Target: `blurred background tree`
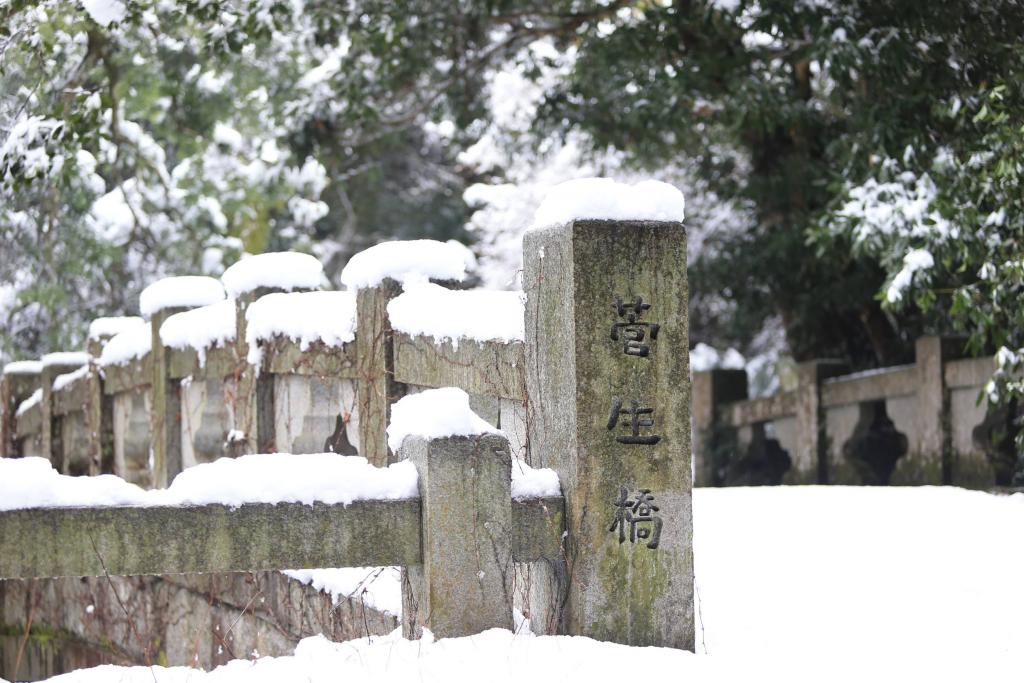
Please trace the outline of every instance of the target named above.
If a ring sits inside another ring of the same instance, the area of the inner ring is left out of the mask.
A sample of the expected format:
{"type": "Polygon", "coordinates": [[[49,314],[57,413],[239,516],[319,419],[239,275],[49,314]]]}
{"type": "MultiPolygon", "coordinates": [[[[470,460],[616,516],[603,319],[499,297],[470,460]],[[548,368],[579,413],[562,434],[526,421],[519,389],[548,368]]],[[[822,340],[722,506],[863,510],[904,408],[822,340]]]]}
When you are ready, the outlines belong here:
{"type": "Polygon", "coordinates": [[[155,2],[20,0],[0,6],[0,244],[0,307],[4,311],[3,352],[10,359],[78,343],[88,317],[132,311],[139,287],[160,275],[187,272],[217,273],[244,252],[291,248],[313,252],[336,274],[351,254],[381,239],[427,237],[475,242],[485,284],[514,287],[520,234],[548,186],[579,175],[654,176],[681,186],[689,203],[693,340],[737,348],[764,365],[780,357],[844,357],[859,369],[911,360],[914,337],[924,332],[966,331],[976,352],[1000,352],[1005,367],[989,393],[1000,402],[1022,390],[1012,379],[1024,356],[1019,296],[1022,276],[1020,166],[1023,5],[987,0],[956,0],[935,4],[879,0],[837,3],[812,0],[449,2],[415,0],[155,2]]]}

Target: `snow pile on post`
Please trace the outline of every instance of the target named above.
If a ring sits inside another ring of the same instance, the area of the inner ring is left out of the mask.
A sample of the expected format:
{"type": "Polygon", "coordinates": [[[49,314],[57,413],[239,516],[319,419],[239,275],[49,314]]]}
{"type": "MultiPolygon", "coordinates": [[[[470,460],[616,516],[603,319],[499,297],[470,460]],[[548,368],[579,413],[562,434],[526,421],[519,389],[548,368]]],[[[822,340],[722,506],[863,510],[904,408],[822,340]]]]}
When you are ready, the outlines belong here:
{"type": "Polygon", "coordinates": [[[516,500],[523,500],[533,498],[557,496],[561,495],[560,483],[556,472],[549,468],[535,468],[517,457],[513,457],[511,472],[511,497],[516,500]]]}
{"type": "Polygon", "coordinates": [[[87,377],[89,373],[89,366],[85,365],[72,372],[59,375],[53,379],[52,388],[55,391],[59,391],[65,387],[80,379],[87,377]]]}
{"type": "Polygon", "coordinates": [[[42,362],[38,360],[27,360],[23,361],[16,361],[6,364],[3,369],[3,375],[28,374],[39,374],[42,370],[42,362]]]}
{"type": "Polygon", "coordinates": [[[250,503],[348,504],[361,500],[392,500],[416,498],[418,478],[414,465],[408,462],[397,463],[385,468],[373,467],[363,457],[332,454],[275,454],[245,455],[236,459],[226,458],[189,468],[177,476],[168,489],[144,490],[116,476],[73,477],[59,474],[45,458],[0,459],[0,510],[48,507],[169,506],[216,504],[235,506],[250,503]]]}
{"type": "Polygon", "coordinates": [[[403,284],[434,280],[463,281],[467,276],[467,271],[475,266],[475,257],[469,249],[455,240],[444,241],[420,240],[384,242],[369,248],[353,256],[342,271],[340,281],[349,291],[374,287],[389,278],[403,284]]]}
{"type": "Polygon", "coordinates": [[[402,613],[401,572],[400,567],[363,567],[341,568],[285,570],[283,574],[330,595],[335,606],[343,598],[352,598],[366,607],[400,618],[402,613]]]}
{"type": "Polygon", "coordinates": [[[224,288],[218,280],[204,276],[181,276],[165,278],[154,283],[145,288],[140,295],[139,304],[142,315],[147,318],[164,309],[179,307],[191,308],[215,303],[225,298],[224,288]]]}
{"type": "Polygon", "coordinates": [[[431,336],[439,343],[450,339],[456,346],[460,338],[481,341],[521,341],[525,339],[523,293],[514,291],[451,290],[432,283],[420,283],[408,287],[404,292],[389,303],[387,309],[393,329],[412,335],[431,336]]]}
{"type": "Polygon", "coordinates": [[[339,455],[332,453],[308,454],[274,454],[249,455],[237,458],[223,458],[187,469],[177,476],[167,490],[166,497],[173,505],[219,503],[235,506],[245,503],[269,503],[290,502],[311,505],[315,502],[346,505],[358,500],[394,500],[418,497],[418,477],[413,463],[397,463],[384,468],[373,467],[364,457],[339,455]]]}
{"type": "Polygon", "coordinates": [[[112,337],[103,347],[99,360],[99,365],[106,366],[125,364],[133,360],[144,356],[150,352],[152,344],[152,334],[150,324],[137,317],[137,322],[126,326],[126,329],[112,337]]]}
{"type": "Polygon", "coordinates": [[[584,178],[564,182],[552,188],[536,211],[531,229],[541,229],[582,219],[611,220],[640,220],[682,222],[685,214],[685,200],[683,194],[673,186],[659,181],[647,180],[632,185],[618,182],[609,178],[584,178]]]}
{"type": "Polygon", "coordinates": [[[223,346],[236,338],[236,318],[235,300],[227,299],[215,303],[172,315],[160,326],[160,337],[164,345],[177,349],[191,348],[197,351],[200,367],[205,366],[205,351],[212,346],[223,346]]]}
{"type": "Polygon", "coordinates": [[[428,390],[403,397],[392,406],[390,423],[387,428],[388,444],[392,451],[398,452],[407,436],[419,436],[429,439],[457,436],[473,436],[492,433],[497,434],[503,433],[477,415],[470,407],[468,394],[460,388],[448,387],[428,390]]]}
{"type": "Polygon", "coordinates": [[[274,252],[248,256],[230,266],[222,275],[221,280],[229,296],[235,298],[252,291],[262,288],[273,288],[290,292],[297,289],[316,289],[320,287],[323,271],[323,267],[319,260],[308,254],[296,252],[274,252]]]}
{"type": "MultiPolygon", "coordinates": [[[[407,436],[420,436],[428,440],[456,436],[472,436],[503,433],[472,411],[469,404],[469,395],[461,388],[448,387],[428,390],[405,396],[392,406],[391,420],[387,430],[388,444],[392,451],[398,452],[407,436]]],[[[514,456],[512,462],[512,498],[519,500],[529,498],[561,495],[557,473],[549,468],[536,469],[514,456]]]]}
{"type": "Polygon", "coordinates": [[[337,347],[355,340],[356,318],[356,302],[354,292],[342,291],[318,291],[314,292],[276,293],[266,295],[253,302],[246,310],[246,339],[249,349],[249,363],[257,364],[260,359],[259,341],[272,339],[276,336],[286,337],[300,344],[300,349],[304,351],[313,343],[318,341],[328,346],[337,347]]]}
{"type": "Polygon", "coordinates": [[[84,352],[56,352],[43,355],[41,359],[41,364],[43,368],[54,366],[76,366],[85,365],[89,362],[90,356],[84,352]]]}
{"type": "Polygon", "coordinates": [[[88,340],[98,340],[104,337],[112,337],[118,334],[132,329],[140,323],[144,322],[141,317],[133,316],[125,316],[121,317],[103,317],[95,319],[90,323],[88,330],[88,340]]]}
{"type": "MultiPolygon", "coordinates": [[[[41,402],[42,396],[42,388],[37,389],[26,399],[18,406],[15,413],[16,417],[19,417],[33,407],[41,402]]],[[[0,459],[0,463],[2,463],[4,459],[0,459]]]]}

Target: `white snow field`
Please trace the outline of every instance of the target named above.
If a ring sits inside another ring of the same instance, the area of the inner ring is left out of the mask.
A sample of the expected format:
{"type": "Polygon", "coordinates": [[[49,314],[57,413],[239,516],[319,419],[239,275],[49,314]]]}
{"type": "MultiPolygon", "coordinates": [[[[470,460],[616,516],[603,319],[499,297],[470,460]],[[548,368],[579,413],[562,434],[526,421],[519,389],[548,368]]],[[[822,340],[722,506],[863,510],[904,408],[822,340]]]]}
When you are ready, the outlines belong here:
{"type": "Polygon", "coordinates": [[[57,677],[62,683],[151,682],[374,681],[652,681],[946,681],[1021,680],[1024,645],[1024,542],[1024,495],[1001,496],[952,488],[811,487],[696,489],[694,497],[696,581],[698,596],[696,655],[660,648],[633,648],[568,637],[541,637],[495,629],[466,639],[404,641],[397,635],[332,644],[320,636],[302,640],[293,656],[236,661],[208,672],[185,668],[105,666],[57,677]]]}

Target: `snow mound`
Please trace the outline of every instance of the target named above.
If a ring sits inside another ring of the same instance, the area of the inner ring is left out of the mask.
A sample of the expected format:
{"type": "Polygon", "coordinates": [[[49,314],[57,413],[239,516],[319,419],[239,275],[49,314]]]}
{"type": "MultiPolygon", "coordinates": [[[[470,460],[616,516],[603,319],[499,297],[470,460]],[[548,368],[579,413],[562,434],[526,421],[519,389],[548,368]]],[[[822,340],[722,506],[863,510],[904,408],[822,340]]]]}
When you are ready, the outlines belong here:
{"type": "Polygon", "coordinates": [[[81,352],[56,352],[43,355],[41,358],[41,363],[43,368],[55,366],[79,366],[87,364],[90,359],[89,353],[81,352]]]}
{"type": "Polygon", "coordinates": [[[519,458],[514,457],[512,462],[511,477],[511,497],[516,500],[522,500],[531,498],[557,496],[561,494],[560,483],[557,473],[551,468],[535,468],[519,458]]]}
{"type": "Polygon", "coordinates": [[[200,366],[205,365],[206,350],[215,346],[223,346],[236,340],[236,312],[234,299],[227,299],[215,303],[172,315],[160,326],[160,337],[164,345],[172,348],[181,349],[191,348],[197,351],[200,366]]]}
{"type": "Polygon", "coordinates": [[[456,344],[461,337],[482,342],[494,340],[508,342],[525,339],[523,294],[519,291],[451,290],[432,283],[413,284],[388,304],[387,310],[393,329],[413,335],[424,335],[432,337],[438,342],[449,340],[456,344]]]}
{"type": "Polygon", "coordinates": [[[444,242],[424,239],[420,240],[384,242],[369,248],[353,256],[342,271],[340,281],[349,290],[375,287],[389,277],[403,284],[431,279],[461,281],[465,280],[468,270],[475,266],[475,258],[469,249],[455,240],[444,242]]]}
{"type": "Polygon", "coordinates": [[[143,322],[142,318],[135,316],[126,316],[122,317],[103,317],[93,320],[90,324],[88,330],[88,339],[92,340],[96,340],[106,337],[112,337],[120,333],[131,329],[138,324],[143,322]]]}
{"type": "Polygon", "coordinates": [[[428,390],[403,397],[392,406],[390,423],[387,429],[388,445],[396,453],[408,436],[419,436],[428,439],[456,436],[469,436],[501,432],[473,412],[470,407],[468,394],[460,388],[448,387],[428,390]]]}
{"type": "Polygon", "coordinates": [[[308,254],[296,252],[274,252],[247,256],[226,269],[221,278],[228,295],[235,298],[260,288],[273,288],[290,291],[297,289],[317,289],[320,285],[323,271],[323,267],[319,260],[308,254]]]}
{"type": "Polygon", "coordinates": [[[347,504],[359,500],[390,500],[418,497],[418,477],[413,463],[403,462],[380,468],[370,465],[365,458],[332,454],[275,454],[248,455],[233,459],[225,458],[192,467],[179,474],[167,489],[145,490],[114,475],[75,477],[58,474],[47,459],[34,457],[14,459],[0,458],[0,510],[48,507],[162,506],[217,504],[236,506],[248,503],[305,503],[347,504]]]}
{"type": "Polygon", "coordinates": [[[683,195],[676,187],[660,181],[646,180],[632,185],[618,182],[610,178],[581,178],[562,183],[549,190],[535,214],[531,229],[540,229],[565,224],[578,219],[619,220],[642,220],[682,222],[684,218],[685,200],[683,195]]]}
{"type": "MultiPolygon", "coordinates": [[[[42,388],[37,389],[26,399],[18,406],[15,413],[16,417],[20,416],[35,406],[41,403],[42,397],[42,388]]],[[[0,463],[2,463],[4,459],[0,459],[0,463]]]]}
{"type": "Polygon", "coordinates": [[[366,606],[396,617],[402,616],[401,572],[399,567],[364,567],[286,570],[282,573],[307,585],[311,585],[315,589],[329,594],[336,605],[341,598],[352,598],[366,606]]]}
{"type": "Polygon", "coordinates": [[[69,373],[59,375],[53,379],[52,388],[55,391],[59,391],[78,380],[87,377],[89,373],[89,366],[85,365],[74,371],[69,373]]]}
{"type": "Polygon", "coordinates": [[[151,325],[138,317],[135,324],[126,326],[125,330],[112,337],[104,346],[98,362],[102,366],[106,366],[123,364],[144,356],[151,351],[152,341],[152,334],[151,325]]]}
{"type": "Polygon", "coordinates": [[[259,341],[272,339],[276,336],[283,336],[299,343],[302,350],[306,350],[310,344],[319,341],[328,346],[336,347],[354,340],[356,328],[356,302],[354,292],[342,291],[317,291],[313,292],[277,293],[265,295],[251,304],[246,311],[246,341],[249,347],[249,363],[258,364],[260,359],[259,341]]]}
{"type": "Polygon", "coordinates": [[[218,280],[204,276],[181,276],[162,279],[148,286],[141,292],[139,301],[141,314],[147,318],[164,309],[178,307],[191,308],[215,303],[225,298],[224,288],[218,280]]]}
{"type": "Polygon", "coordinates": [[[167,490],[165,504],[202,504],[219,503],[235,506],[245,503],[269,503],[290,502],[311,505],[315,502],[346,505],[357,500],[392,500],[418,497],[418,477],[414,465],[408,462],[396,463],[384,468],[376,467],[360,456],[342,456],[331,453],[309,454],[275,454],[249,455],[237,458],[223,458],[187,469],[177,476],[167,490]]]}
{"type": "Polygon", "coordinates": [[[23,361],[16,361],[6,364],[3,369],[3,375],[14,374],[39,374],[42,370],[42,362],[38,360],[27,360],[23,361]]]}

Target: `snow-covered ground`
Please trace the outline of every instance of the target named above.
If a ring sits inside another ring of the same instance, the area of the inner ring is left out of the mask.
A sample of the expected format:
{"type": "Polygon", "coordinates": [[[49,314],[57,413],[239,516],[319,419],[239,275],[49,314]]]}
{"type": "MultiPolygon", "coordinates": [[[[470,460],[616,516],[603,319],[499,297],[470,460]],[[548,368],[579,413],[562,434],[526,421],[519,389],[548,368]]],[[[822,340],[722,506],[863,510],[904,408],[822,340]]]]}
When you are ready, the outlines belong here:
{"type": "Polygon", "coordinates": [[[999,496],[950,488],[768,487],[696,490],[694,499],[696,580],[698,594],[697,655],[657,648],[630,648],[578,638],[533,636],[497,630],[461,639],[405,641],[397,635],[334,644],[319,637],[302,640],[294,656],[234,662],[208,673],[187,669],[99,667],[52,679],[63,683],[103,681],[174,682],[275,681],[418,681],[641,680],[660,681],[1019,680],[1024,674],[1020,657],[1024,649],[1024,543],[1024,495],[999,496]]]}

